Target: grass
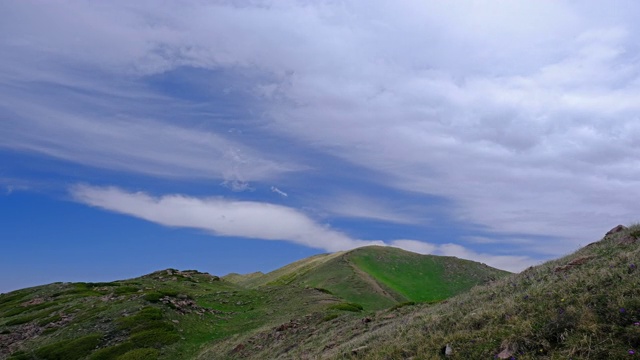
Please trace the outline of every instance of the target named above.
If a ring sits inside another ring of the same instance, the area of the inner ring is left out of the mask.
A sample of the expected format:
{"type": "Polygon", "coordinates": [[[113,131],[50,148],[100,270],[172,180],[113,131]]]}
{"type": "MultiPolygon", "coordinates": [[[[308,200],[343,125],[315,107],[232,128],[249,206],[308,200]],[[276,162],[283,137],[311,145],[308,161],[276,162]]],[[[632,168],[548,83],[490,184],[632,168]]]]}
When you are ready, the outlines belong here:
{"type": "Polygon", "coordinates": [[[49,360],[76,360],[84,358],[94,350],[101,342],[102,334],[92,334],[78,338],[60,341],[38,348],[35,352],[36,359],[49,360]]]}
{"type": "MultiPolygon", "coordinates": [[[[616,241],[625,233],[602,241],[569,256],[503,279],[489,286],[479,287],[440,304],[431,306],[414,306],[410,313],[387,326],[363,335],[350,346],[368,346],[369,352],[352,358],[382,359],[408,357],[423,358],[438,358],[441,348],[446,344],[451,344],[455,355],[450,358],[493,358],[501,353],[520,359],[569,359],[592,358],[624,359],[629,357],[629,350],[637,352],[640,346],[640,278],[636,269],[640,256],[639,244],[622,244],[616,241]],[[572,261],[585,258],[590,259],[581,265],[565,270],[557,270],[572,261]],[[406,321],[406,325],[398,326],[400,321],[406,321]]],[[[629,230],[632,234],[640,229],[636,227],[629,230]]]]}
{"type": "Polygon", "coordinates": [[[272,274],[235,277],[236,284],[199,272],[160,271],[135,279],[110,283],[53,284],[0,295],[0,335],[9,336],[40,326],[40,334],[17,342],[11,359],[84,358],[95,360],[120,359],[289,359],[312,358],[343,359],[441,359],[444,345],[450,344],[454,352],[449,359],[487,359],[506,354],[518,359],[629,359],[629,351],[640,351],[640,242],[629,241],[629,237],[640,236],[640,226],[635,226],[565,257],[507,277],[484,266],[451,258],[432,258],[388,248],[370,247],[331,256],[318,256],[295,263],[272,274]],[[237,284],[250,280],[255,283],[249,288],[237,284]],[[496,279],[487,285],[474,286],[489,279],[496,279]]]}
{"type": "Polygon", "coordinates": [[[324,314],[317,318],[297,318],[295,327],[282,331],[264,329],[246,337],[232,338],[210,346],[209,350],[202,353],[201,359],[325,358],[330,359],[442,359],[445,345],[449,344],[454,349],[450,359],[492,359],[498,356],[517,359],[620,359],[634,358],[630,351],[637,353],[640,349],[640,266],[640,241],[633,243],[621,241],[628,235],[640,234],[640,226],[633,226],[627,232],[608,237],[573,254],[495,281],[434,304],[408,303],[375,312],[367,311],[324,314]],[[244,346],[241,351],[233,352],[240,344],[244,346]],[[581,264],[566,267],[570,263],[581,264]]]}
{"type": "Polygon", "coordinates": [[[484,283],[504,276],[508,273],[465,260],[438,256],[414,254],[395,248],[386,248],[365,247],[349,253],[349,258],[352,262],[388,288],[400,294],[409,301],[430,302],[439,301],[465,291],[476,285],[484,283]]]}
{"type": "Polygon", "coordinates": [[[358,312],[363,311],[363,306],[357,303],[343,302],[344,303],[333,304],[335,305],[330,305],[329,308],[332,309],[344,311],[358,312]]]}

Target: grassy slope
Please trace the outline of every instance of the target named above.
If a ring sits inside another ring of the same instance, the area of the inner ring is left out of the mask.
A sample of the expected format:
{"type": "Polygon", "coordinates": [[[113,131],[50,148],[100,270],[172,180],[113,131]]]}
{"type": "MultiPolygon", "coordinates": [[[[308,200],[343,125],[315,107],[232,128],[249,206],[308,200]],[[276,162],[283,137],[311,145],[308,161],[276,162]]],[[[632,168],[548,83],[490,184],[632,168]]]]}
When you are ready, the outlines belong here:
{"type": "Polygon", "coordinates": [[[269,325],[285,322],[291,317],[326,309],[326,303],[338,301],[333,296],[311,289],[292,288],[246,289],[209,275],[190,272],[168,274],[163,270],[140,278],[109,283],[61,283],[21,290],[0,296],[0,359],[84,359],[115,359],[130,352],[132,357],[146,355],[139,359],[192,359],[204,344],[269,325]]]}
{"type": "Polygon", "coordinates": [[[260,277],[255,277],[238,283],[254,288],[267,285],[281,285],[288,284],[326,289],[345,300],[363,305],[367,309],[382,309],[398,303],[410,301],[438,301],[467,290],[476,285],[507,275],[508,273],[478,263],[451,257],[442,257],[417,254],[391,247],[369,246],[346,252],[319,255],[298,261],[260,277]]]}
{"type": "Polygon", "coordinates": [[[349,345],[356,346],[369,345],[368,351],[363,357],[374,359],[384,359],[410,355],[419,358],[438,358],[438,352],[447,342],[454,348],[456,359],[493,358],[501,353],[519,359],[606,359],[624,359],[630,357],[629,351],[638,352],[640,344],[640,273],[637,268],[640,263],[640,241],[630,242],[640,235],[640,228],[636,226],[623,233],[610,236],[573,254],[506,278],[492,285],[476,288],[443,304],[429,308],[420,308],[403,318],[411,322],[402,328],[396,324],[363,336],[349,345]],[[573,261],[579,265],[566,266],[573,261]]]}
{"type": "MultiPolygon", "coordinates": [[[[431,271],[434,267],[420,267],[419,260],[426,258],[396,249],[374,247],[361,249],[347,253],[324,254],[302,260],[268,274],[233,275],[227,278],[241,284],[249,284],[249,288],[210,275],[191,271],[179,272],[175,270],[160,271],[139,278],[109,283],[58,283],[0,295],[0,359],[24,360],[61,359],[116,359],[120,357],[144,359],[173,359],[192,358],[199,353],[209,354],[204,358],[222,358],[251,356],[247,340],[256,345],[265,340],[264,348],[268,350],[274,341],[283,347],[277,351],[288,353],[298,347],[299,339],[286,337],[287,333],[312,332],[328,324],[336,328],[349,319],[372,315],[371,310],[384,308],[412,298],[415,294],[407,290],[414,284],[393,271],[415,266],[420,272],[431,271]],[[384,278],[382,271],[390,265],[392,277],[384,278]],[[357,307],[344,301],[362,304],[367,311],[359,312],[357,307]],[[292,319],[301,326],[291,325],[292,319]],[[392,283],[394,275],[399,285],[392,283]]],[[[448,268],[455,269],[457,260],[447,259],[448,268]]],[[[314,339],[319,344],[323,342],[323,335],[316,333],[314,339]]],[[[420,274],[409,272],[411,278],[420,274]]]]}
{"type": "Polygon", "coordinates": [[[260,272],[256,272],[252,273],[246,274],[231,273],[226,275],[222,277],[222,279],[231,283],[242,285],[249,281],[264,276],[264,273],[260,272]]]}
{"type": "Polygon", "coordinates": [[[456,258],[416,254],[390,247],[367,247],[352,251],[348,255],[350,261],[381,283],[406,299],[412,301],[430,302],[442,300],[467,290],[476,285],[484,283],[507,275],[509,273],[473,262],[456,258]]]}
{"type": "Polygon", "coordinates": [[[292,263],[261,276],[251,276],[251,277],[239,282],[239,284],[249,288],[256,288],[267,285],[286,285],[291,283],[301,276],[315,269],[325,263],[341,256],[344,252],[335,252],[337,253],[315,255],[292,263]]]}
{"type": "Polygon", "coordinates": [[[640,269],[640,226],[635,226],[624,232],[609,236],[570,255],[504,278],[486,286],[475,287],[470,291],[434,305],[424,304],[380,311],[373,313],[346,315],[316,324],[301,322],[300,331],[287,333],[274,343],[269,332],[257,333],[250,340],[254,347],[251,352],[245,352],[241,358],[259,359],[270,358],[292,359],[309,358],[397,359],[445,359],[441,352],[446,344],[450,344],[454,352],[448,359],[491,359],[495,358],[534,359],[625,359],[636,358],[640,349],[640,269]],[[296,344],[291,349],[282,344],[296,344]]]}

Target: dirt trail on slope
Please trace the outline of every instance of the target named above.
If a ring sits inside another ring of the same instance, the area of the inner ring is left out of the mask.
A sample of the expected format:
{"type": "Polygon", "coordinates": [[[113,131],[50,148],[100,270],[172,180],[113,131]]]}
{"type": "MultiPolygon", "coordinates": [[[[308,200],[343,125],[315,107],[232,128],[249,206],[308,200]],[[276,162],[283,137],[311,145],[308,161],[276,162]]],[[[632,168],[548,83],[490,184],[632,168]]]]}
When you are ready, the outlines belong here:
{"type": "Polygon", "coordinates": [[[350,262],[349,264],[356,274],[371,286],[375,293],[379,294],[392,300],[397,303],[399,300],[395,298],[380,286],[380,284],[370,275],[350,262]]]}

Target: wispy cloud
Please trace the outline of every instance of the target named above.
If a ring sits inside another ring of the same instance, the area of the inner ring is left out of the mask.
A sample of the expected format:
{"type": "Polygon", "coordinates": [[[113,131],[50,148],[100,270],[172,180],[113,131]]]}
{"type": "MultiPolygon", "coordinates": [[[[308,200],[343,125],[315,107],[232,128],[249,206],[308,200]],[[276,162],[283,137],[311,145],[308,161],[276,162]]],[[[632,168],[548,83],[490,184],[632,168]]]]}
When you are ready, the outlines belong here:
{"type": "Polygon", "coordinates": [[[407,204],[399,204],[398,201],[389,201],[373,196],[365,196],[357,195],[357,190],[355,189],[350,193],[344,192],[319,200],[323,209],[331,214],[343,217],[367,219],[403,224],[414,224],[419,223],[425,225],[430,221],[424,216],[415,215],[419,212],[407,204]]]}
{"type": "Polygon", "coordinates": [[[381,242],[356,240],[340,232],[319,224],[301,212],[289,207],[260,202],[226,200],[222,198],[198,198],[179,195],[167,195],[160,197],[153,197],[141,192],[132,193],[113,187],[95,187],[84,185],[79,185],[71,188],[71,194],[76,200],[89,205],[137,217],[166,226],[194,228],[209,231],[217,235],[272,240],[283,240],[311,247],[332,251],[343,250],[373,244],[381,244],[381,242]]]}
{"type": "Polygon", "coordinates": [[[455,244],[438,245],[415,240],[402,239],[386,242],[380,241],[355,239],[338,230],[319,224],[300,211],[288,207],[260,202],[227,200],[222,198],[198,198],[180,195],[168,195],[156,197],[140,192],[130,192],[114,187],[97,187],[85,185],[76,185],[69,190],[75,200],[85,204],[143,219],[166,226],[192,228],[208,231],[216,235],[258,239],[288,241],[305,246],[332,251],[346,250],[369,245],[393,246],[419,253],[452,256],[484,262],[492,266],[514,271],[520,270],[533,263],[532,259],[522,256],[499,256],[477,253],[455,244]]]}
{"type": "MultiPolygon", "coordinates": [[[[279,149],[283,139],[310,152],[333,156],[379,176],[387,187],[448,199],[446,211],[462,223],[480,225],[489,232],[541,236],[538,246],[559,254],[583,244],[615,224],[637,220],[637,204],[632,195],[640,186],[640,125],[636,116],[640,110],[640,55],[636,42],[640,30],[634,14],[640,13],[639,3],[625,0],[607,8],[594,1],[529,1],[496,4],[488,1],[407,2],[359,1],[299,3],[294,1],[232,2],[168,1],[161,8],[149,2],[67,3],[59,4],[23,1],[2,5],[0,44],[0,85],[1,147],[29,151],[93,166],[160,176],[218,179],[241,191],[253,181],[265,181],[312,165],[314,158],[286,157],[291,151],[279,149]],[[259,121],[260,135],[236,137],[191,117],[192,111],[170,109],[186,105],[173,96],[162,96],[144,81],[186,67],[217,73],[242,73],[252,101],[264,101],[250,121],[259,121]],[[266,146],[262,135],[277,138],[266,146]]],[[[395,214],[387,207],[356,200],[326,208],[337,215],[410,224],[422,214],[395,214]]],[[[144,205],[166,200],[148,198],[144,205]]]]}
{"type": "Polygon", "coordinates": [[[288,197],[288,194],[278,188],[274,186],[272,186],[271,189],[272,192],[284,197],[288,197]]]}

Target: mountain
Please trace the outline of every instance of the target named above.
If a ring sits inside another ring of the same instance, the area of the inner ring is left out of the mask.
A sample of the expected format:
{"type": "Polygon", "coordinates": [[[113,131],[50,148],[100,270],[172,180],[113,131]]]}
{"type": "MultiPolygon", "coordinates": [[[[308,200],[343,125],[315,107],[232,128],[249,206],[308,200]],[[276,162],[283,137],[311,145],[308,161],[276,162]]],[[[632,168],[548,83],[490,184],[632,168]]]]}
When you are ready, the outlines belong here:
{"type": "MultiPolygon", "coordinates": [[[[222,278],[193,270],[167,269],[133,279],[102,283],[58,283],[20,290],[0,295],[0,359],[24,360],[29,359],[160,359],[223,358],[251,356],[255,352],[246,341],[265,333],[284,340],[285,333],[311,331],[325,325],[370,316],[377,310],[419,302],[436,302],[485,282],[504,277],[507,273],[481,264],[455,258],[420,255],[394,248],[380,247],[367,247],[345,252],[317,255],[288,265],[271,273],[230,274],[222,278]]],[[[266,344],[261,348],[268,353],[272,348],[266,344]]]]}
{"type": "Polygon", "coordinates": [[[195,271],[164,270],[133,279],[103,283],[56,283],[0,295],[0,359],[25,360],[78,359],[420,359],[630,359],[638,356],[640,342],[640,225],[615,227],[601,239],[569,255],[526,270],[518,274],[506,274],[481,264],[444,257],[425,256],[387,247],[368,247],[304,259],[267,274],[229,275],[223,278],[195,271]]]}
{"type": "Polygon", "coordinates": [[[348,301],[359,303],[367,309],[380,309],[404,302],[437,302],[467,290],[476,285],[485,283],[507,275],[508,273],[476,262],[450,257],[417,254],[392,247],[368,246],[345,252],[318,255],[298,261],[269,273],[261,275],[254,274],[243,279],[227,279],[251,288],[285,285],[313,287],[326,290],[348,301]]]}
{"type": "Polygon", "coordinates": [[[198,359],[240,358],[245,359],[336,359],[492,359],[631,359],[639,357],[640,342],[640,224],[628,228],[621,226],[614,228],[601,240],[587,246],[572,254],[480,286],[436,304],[420,304],[394,307],[365,314],[346,314],[317,324],[304,318],[294,320],[297,327],[278,332],[266,329],[227,341],[211,343],[198,359]],[[243,350],[233,354],[230,350],[241,345],[243,350]]]}

